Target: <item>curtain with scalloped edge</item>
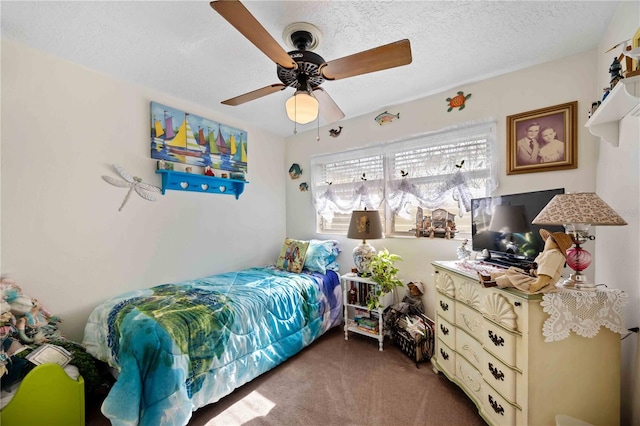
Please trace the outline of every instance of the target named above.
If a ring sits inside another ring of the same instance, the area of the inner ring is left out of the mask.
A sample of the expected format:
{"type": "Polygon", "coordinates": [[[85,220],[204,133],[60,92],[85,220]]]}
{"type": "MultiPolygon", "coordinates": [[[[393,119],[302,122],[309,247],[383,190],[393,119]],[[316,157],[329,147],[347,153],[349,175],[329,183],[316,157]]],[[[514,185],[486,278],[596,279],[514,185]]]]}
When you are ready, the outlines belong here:
{"type": "Polygon", "coordinates": [[[356,209],[381,209],[385,198],[392,213],[408,219],[410,215],[407,208],[411,205],[433,210],[452,199],[457,202],[459,217],[470,210],[470,199],[490,195],[497,186],[496,122],[491,121],[471,123],[410,137],[400,141],[337,153],[311,157],[311,191],[313,203],[317,212],[324,220],[331,222],[336,213],[347,214],[356,209]]]}
{"type": "Polygon", "coordinates": [[[311,160],[311,191],[313,203],[318,214],[325,220],[330,223],[333,219],[335,213],[349,214],[354,210],[361,209],[376,210],[381,208],[384,198],[384,166],[382,146],[373,147],[314,157],[311,160]]]}
{"type": "Polygon", "coordinates": [[[446,202],[455,201],[458,207],[457,215],[461,217],[471,209],[471,198],[491,194],[497,186],[496,122],[485,122],[477,124],[467,124],[427,134],[423,134],[385,147],[384,154],[386,165],[386,185],[387,203],[392,213],[406,219],[410,219],[409,206],[415,206],[432,210],[439,208],[446,202]]]}

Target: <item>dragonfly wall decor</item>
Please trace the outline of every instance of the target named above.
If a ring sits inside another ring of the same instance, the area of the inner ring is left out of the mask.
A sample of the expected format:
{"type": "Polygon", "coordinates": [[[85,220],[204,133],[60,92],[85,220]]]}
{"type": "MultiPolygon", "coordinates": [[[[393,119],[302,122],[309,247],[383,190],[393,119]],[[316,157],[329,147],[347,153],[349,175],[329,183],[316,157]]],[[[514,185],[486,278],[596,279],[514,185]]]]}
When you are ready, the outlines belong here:
{"type": "Polygon", "coordinates": [[[162,191],[159,187],[142,182],[141,178],[134,176],[132,176],[128,173],[120,166],[114,164],[113,166],[118,173],[124,180],[117,179],[111,178],[113,177],[103,175],[102,178],[107,182],[115,186],[122,187],[128,187],[129,189],[118,211],[121,211],[129,199],[131,194],[134,190],[143,198],[150,201],[156,201],[156,196],[150,192],[160,193],[162,191]]]}

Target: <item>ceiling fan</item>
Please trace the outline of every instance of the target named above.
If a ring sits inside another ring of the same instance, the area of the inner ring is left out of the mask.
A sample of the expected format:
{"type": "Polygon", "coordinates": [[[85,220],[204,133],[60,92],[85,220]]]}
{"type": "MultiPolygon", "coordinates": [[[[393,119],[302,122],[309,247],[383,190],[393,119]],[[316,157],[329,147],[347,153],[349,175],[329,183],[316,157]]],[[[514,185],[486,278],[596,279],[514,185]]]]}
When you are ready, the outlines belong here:
{"type": "Polygon", "coordinates": [[[224,105],[236,106],[291,87],[296,89],[295,94],[287,101],[286,108],[289,118],[296,123],[305,124],[314,120],[319,112],[329,124],[343,118],[344,114],[334,101],[320,85],[326,80],[337,80],[409,64],[412,60],[410,43],[408,38],[327,62],[319,55],[309,50],[317,45],[317,37],[313,32],[318,30],[312,24],[300,23],[292,24],[293,30],[290,35],[291,42],[296,50],[288,52],[283,49],[239,0],[219,0],[210,2],[211,7],[217,12],[277,65],[277,75],[280,82],[222,101],[224,105]]]}

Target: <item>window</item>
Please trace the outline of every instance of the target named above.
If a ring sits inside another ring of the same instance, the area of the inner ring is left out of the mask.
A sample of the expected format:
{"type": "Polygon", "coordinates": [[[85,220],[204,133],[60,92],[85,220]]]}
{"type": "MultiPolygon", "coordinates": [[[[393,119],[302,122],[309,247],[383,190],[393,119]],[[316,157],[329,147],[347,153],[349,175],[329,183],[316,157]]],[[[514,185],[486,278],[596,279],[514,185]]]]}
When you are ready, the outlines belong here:
{"type": "Polygon", "coordinates": [[[471,223],[469,215],[471,199],[488,196],[496,186],[495,153],[495,122],[464,126],[412,137],[393,143],[312,158],[312,194],[317,213],[317,231],[321,233],[346,234],[351,211],[355,209],[378,209],[386,225],[386,235],[415,235],[417,216],[422,209],[422,218],[431,223],[431,214],[436,210],[453,222],[459,235],[470,234],[471,223]]]}

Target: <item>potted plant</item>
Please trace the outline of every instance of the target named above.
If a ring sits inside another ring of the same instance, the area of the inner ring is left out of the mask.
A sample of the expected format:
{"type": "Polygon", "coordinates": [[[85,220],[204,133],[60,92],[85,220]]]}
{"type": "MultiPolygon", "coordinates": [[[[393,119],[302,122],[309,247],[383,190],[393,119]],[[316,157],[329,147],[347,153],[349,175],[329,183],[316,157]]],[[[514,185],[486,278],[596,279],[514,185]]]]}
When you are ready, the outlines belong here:
{"type": "Polygon", "coordinates": [[[404,284],[397,278],[398,269],[394,263],[403,259],[398,255],[390,253],[387,249],[383,249],[372,256],[369,264],[369,268],[372,280],[378,284],[375,292],[369,295],[367,302],[368,309],[372,310],[380,307],[380,297],[393,291],[396,287],[400,287],[404,284]]]}

